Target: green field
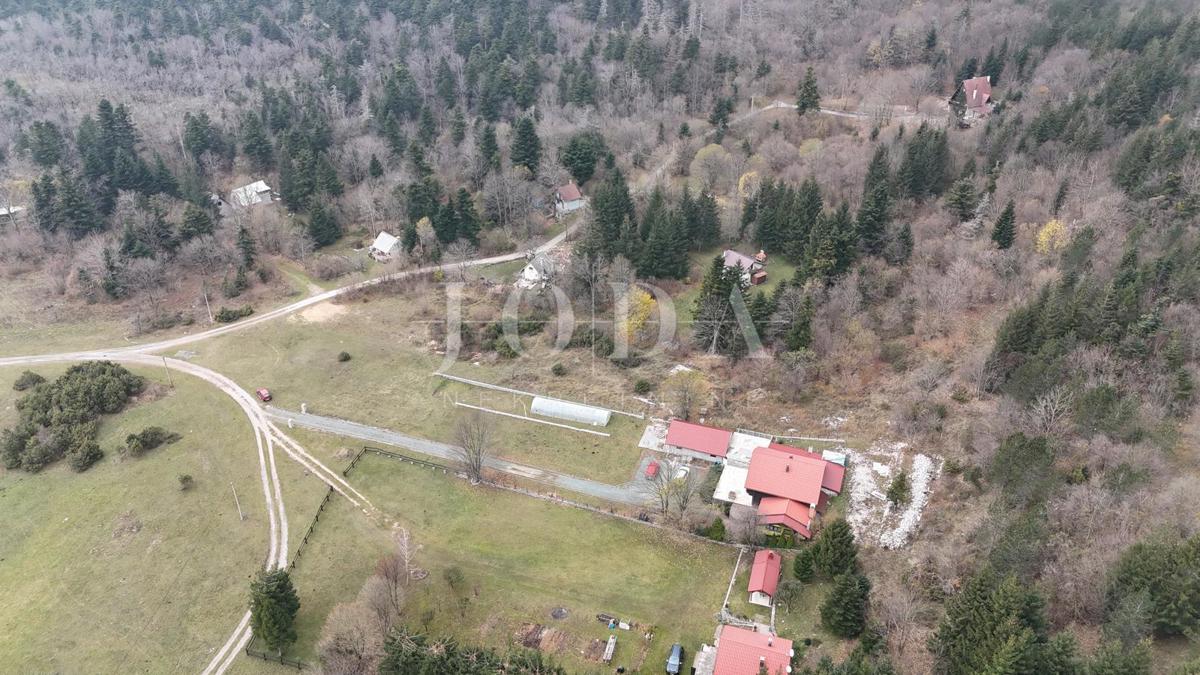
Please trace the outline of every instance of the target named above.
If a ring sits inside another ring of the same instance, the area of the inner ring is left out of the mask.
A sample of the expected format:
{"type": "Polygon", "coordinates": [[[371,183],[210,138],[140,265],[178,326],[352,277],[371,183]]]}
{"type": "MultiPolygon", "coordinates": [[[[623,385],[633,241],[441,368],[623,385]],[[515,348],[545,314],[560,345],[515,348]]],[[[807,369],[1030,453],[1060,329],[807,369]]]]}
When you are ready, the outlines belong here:
{"type": "MultiPolygon", "coordinates": [[[[188,347],[199,354],[192,360],[228,375],[246,389],[269,386],[278,408],[297,410],[306,402],[309,412],[337,417],[444,442],[453,442],[455,420],[463,413],[455,401],[526,415],[530,399],[449,382],[431,374],[442,365],[442,357],[427,347],[427,324],[410,320],[412,297],[385,297],[362,303],[318,306],[334,313],[317,320],[295,317],[267,323],[188,347]],[[336,361],[341,350],[353,356],[349,362],[336,361]]],[[[632,479],[642,452],[637,446],[645,422],[617,414],[604,430],[612,436],[603,437],[491,415],[495,430],[493,446],[498,457],[615,484],[632,479]]],[[[602,364],[605,373],[592,374],[588,351],[576,349],[543,359],[544,345],[536,355],[476,366],[454,363],[454,373],[473,379],[516,386],[587,402],[596,402],[596,383],[621,377],[610,364],[602,364]],[[570,368],[570,377],[551,378],[550,364],[560,361],[570,368]],[[538,384],[534,369],[550,380],[538,384]]],[[[618,381],[608,386],[627,391],[632,387],[618,381]]],[[[611,405],[636,403],[617,399],[611,405]]]]}
{"type": "MultiPolygon", "coordinates": [[[[542,624],[562,632],[553,653],[572,673],[601,671],[600,664],[583,660],[579,652],[592,638],[607,639],[608,629],[594,618],[600,611],[653,627],[654,638],[646,644],[635,631],[618,631],[617,663],[631,668],[645,659],[645,672],[657,672],[673,642],[680,641],[690,651],[711,637],[736,555],[735,550],[632,523],[489,488],[477,487],[430,470],[368,453],[351,472],[350,479],[378,507],[410,529],[415,541],[423,546],[416,562],[430,574],[414,585],[403,620],[412,628],[436,635],[451,635],[468,642],[507,648],[524,624],[542,624]],[[460,594],[452,591],[442,575],[453,564],[463,569],[468,588],[460,594]],[[570,615],[561,621],[550,617],[551,609],[565,607],[570,615]]],[[[296,655],[312,660],[323,619],[335,603],[352,600],[379,558],[390,550],[392,533],[343,500],[334,498],[293,574],[302,601],[296,655]]]]}
{"type": "MultiPolygon", "coordinates": [[[[100,442],[106,459],[82,474],[73,473],[63,461],[35,475],[13,471],[0,476],[0,506],[5,514],[4,536],[0,538],[0,635],[0,662],[27,672],[194,672],[206,665],[213,651],[225,642],[246,609],[248,580],[267,556],[267,519],[259,479],[257,455],[248,422],[233,402],[206,383],[175,373],[175,390],[162,389],[162,397],[138,403],[100,423],[100,442]],[[136,459],[122,459],[116,451],[126,435],[155,424],[182,434],[181,440],[136,459]],[[183,472],[194,476],[195,487],[181,492],[176,476],[183,472]],[[232,494],[235,487],[247,519],[240,521],[232,494]]],[[[323,487],[281,456],[279,472],[290,521],[306,522],[323,487]]],[[[6,425],[16,419],[13,404],[18,395],[7,386],[21,369],[0,369],[0,422],[6,425]]],[[[162,371],[134,369],[155,383],[162,371]]],[[[53,377],[63,368],[38,368],[44,376],[53,377]]]]}

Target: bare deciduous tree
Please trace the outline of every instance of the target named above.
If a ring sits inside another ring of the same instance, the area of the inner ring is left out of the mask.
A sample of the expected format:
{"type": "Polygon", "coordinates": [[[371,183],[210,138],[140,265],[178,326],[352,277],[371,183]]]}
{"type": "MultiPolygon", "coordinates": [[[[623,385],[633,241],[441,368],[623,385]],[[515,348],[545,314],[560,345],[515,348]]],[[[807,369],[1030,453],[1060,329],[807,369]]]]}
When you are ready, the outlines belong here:
{"type": "Polygon", "coordinates": [[[486,460],[490,453],[490,443],[492,431],[491,425],[482,412],[477,410],[468,410],[458,420],[455,432],[456,443],[455,454],[463,470],[473,482],[481,481],[486,460]]]}
{"type": "Polygon", "coordinates": [[[1028,412],[1029,423],[1035,433],[1051,435],[1059,437],[1069,430],[1069,421],[1071,416],[1073,401],[1073,395],[1067,387],[1060,385],[1052,388],[1039,396],[1031,406],[1028,412]]]}
{"type": "Polygon", "coordinates": [[[323,671],[328,675],[356,675],[373,671],[383,655],[383,632],[375,616],[369,608],[358,602],[337,604],[332,610],[324,625],[318,651],[323,671]]]}

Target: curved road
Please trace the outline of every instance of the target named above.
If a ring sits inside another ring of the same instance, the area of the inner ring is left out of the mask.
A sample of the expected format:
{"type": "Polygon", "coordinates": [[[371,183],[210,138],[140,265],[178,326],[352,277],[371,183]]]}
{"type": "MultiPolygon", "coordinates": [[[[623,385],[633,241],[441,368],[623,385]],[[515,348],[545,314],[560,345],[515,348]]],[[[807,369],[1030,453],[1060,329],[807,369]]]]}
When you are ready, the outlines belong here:
{"type": "MultiPolygon", "coordinates": [[[[307,297],[296,302],[235,323],[218,326],[196,333],[138,345],[50,354],[0,357],[0,366],[13,366],[103,360],[156,367],[160,365],[197,377],[215,386],[233,399],[246,415],[254,432],[260,468],[260,477],[269,523],[267,566],[272,569],[286,568],[288,553],[288,524],[276,468],[275,445],[357,506],[370,508],[370,502],[341,476],[311,455],[269,420],[255,398],[227,377],[215,371],[181,360],[157,356],[153,354],[240,330],[293,313],[353,291],[392,281],[441,271],[450,272],[464,268],[484,266],[523,259],[525,252],[514,253],[406,270],[366,280],[307,297]]],[[[220,675],[226,671],[251,638],[250,614],[247,610],[228,639],[203,671],[203,675],[220,675]]],[[[542,253],[562,244],[578,226],[577,222],[535,249],[533,253],[542,253]]]]}

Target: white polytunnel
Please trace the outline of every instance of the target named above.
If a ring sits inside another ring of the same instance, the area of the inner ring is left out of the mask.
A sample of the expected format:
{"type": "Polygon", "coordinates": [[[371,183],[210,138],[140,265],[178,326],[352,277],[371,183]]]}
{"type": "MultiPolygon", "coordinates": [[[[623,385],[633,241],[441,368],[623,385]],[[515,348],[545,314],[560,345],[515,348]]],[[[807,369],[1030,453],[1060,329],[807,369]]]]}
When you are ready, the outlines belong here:
{"type": "Polygon", "coordinates": [[[609,423],[611,416],[611,410],[556,399],[540,397],[534,397],[531,410],[534,414],[598,426],[605,426],[609,423]]]}

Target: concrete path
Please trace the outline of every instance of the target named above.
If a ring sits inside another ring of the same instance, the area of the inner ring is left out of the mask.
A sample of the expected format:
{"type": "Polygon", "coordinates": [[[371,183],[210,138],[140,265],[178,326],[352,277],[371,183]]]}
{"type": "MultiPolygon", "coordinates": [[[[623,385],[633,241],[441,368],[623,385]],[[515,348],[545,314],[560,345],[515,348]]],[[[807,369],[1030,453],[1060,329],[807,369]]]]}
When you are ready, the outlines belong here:
{"type": "MultiPolygon", "coordinates": [[[[456,462],[455,446],[381,428],[332,417],[283,410],[270,406],[265,406],[266,416],[285,423],[290,420],[295,424],[305,428],[357,439],[381,445],[397,447],[448,462],[456,462]]],[[[650,495],[643,479],[645,459],[638,468],[637,478],[620,485],[612,485],[559,472],[534,467],[495,457],[488,457],[484,463],[489,469],[566,490],[617,503],[635,506],[645,505],[650,495]]]]}

